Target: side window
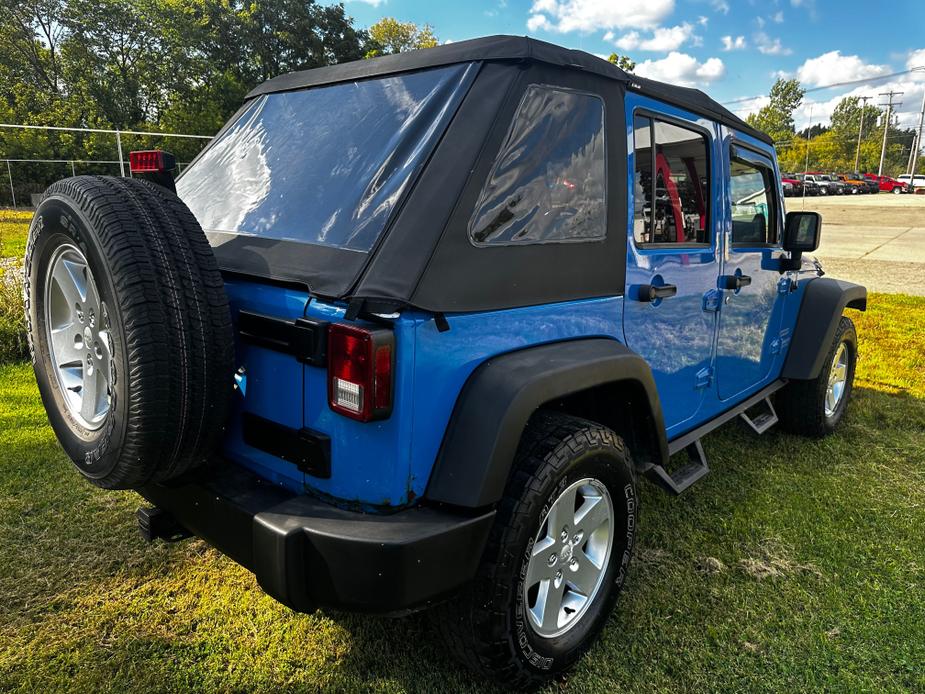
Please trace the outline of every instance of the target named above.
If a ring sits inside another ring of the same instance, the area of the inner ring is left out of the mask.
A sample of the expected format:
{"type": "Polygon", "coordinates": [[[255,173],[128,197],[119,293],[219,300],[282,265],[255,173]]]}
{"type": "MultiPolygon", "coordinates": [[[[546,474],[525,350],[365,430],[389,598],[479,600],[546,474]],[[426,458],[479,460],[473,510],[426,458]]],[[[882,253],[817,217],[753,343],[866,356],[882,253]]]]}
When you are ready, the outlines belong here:
{"type": "Polygon", "coordinates": [[[695,246],[710,244],[708,212],[709,190],[708,138],[696,131],[644,116],[636,116],[634,123],[635,174],[634,179],[634,238],[637,245],[664,244],[695,246]]]}
{"type": "Polygon", "coordinates": [[[598,96],[546,86],[531,85],[526,91],[485,185],[480,194],[468,228],[471,240],[478,245],[512,244],[600,240],[606,232],[606,204],[604,103],[598,96]]]}
{"type": "Polygon", "coordinates": [[[777,230],[773,192],[775,185],[772,168],[734,157],[730,161],[731,176],[730,185],[732,220],[732,245],[744,246],[768,245],[777,243],[777,230]]]}

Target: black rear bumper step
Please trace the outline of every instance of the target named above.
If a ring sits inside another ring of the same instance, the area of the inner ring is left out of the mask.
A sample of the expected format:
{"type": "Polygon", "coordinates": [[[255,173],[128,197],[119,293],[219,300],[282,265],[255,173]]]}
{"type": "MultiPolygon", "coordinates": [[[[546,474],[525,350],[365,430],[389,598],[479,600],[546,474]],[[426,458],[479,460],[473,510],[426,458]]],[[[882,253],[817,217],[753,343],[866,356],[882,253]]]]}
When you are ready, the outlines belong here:
{"type": "Polygon", "coordinates": [[[494,510],[471,516],[425,507],[411,508],[388,515],[370,514],[340,509],[312,497],[297,495],[269,483],[238,465],[221,461],[188,480],[147,486],[137,491],[181,525],[253,572],[265,592],[296,611],[309,612],[320,606],[374,613],[400,613],[422,608],[453,593],[474,577],[494,515],[494,510]]]}

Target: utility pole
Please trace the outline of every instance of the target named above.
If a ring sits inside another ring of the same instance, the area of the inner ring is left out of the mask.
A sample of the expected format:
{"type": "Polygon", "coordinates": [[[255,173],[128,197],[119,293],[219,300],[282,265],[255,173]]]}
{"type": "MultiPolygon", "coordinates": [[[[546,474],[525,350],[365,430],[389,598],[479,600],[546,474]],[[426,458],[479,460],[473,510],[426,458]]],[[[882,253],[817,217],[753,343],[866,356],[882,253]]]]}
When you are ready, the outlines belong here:
{"type": "Polygon", "coordinates": [[[878,172],[878,176],[882,176],[885,156],[885,151],[887,142],[892,110],[894,106],[900,106],[902,102],[898,102],[894,104],[893,99],[896,96],[900,96],[904,93],[891,91],[887,93],[880,93],[879,96],[888,97],[888,104],[880,104],[881,106],[885,105],[887,109],[885,116],[884,129],[884,134],[882,146],[880,162],[878,172]]]}
{"type": "Polygon", "coordinates": [[[914,179],[919,151],[922,147],[923,120],[925,122],[925,94],[923,94],[923,99],[922,108],[920,112],[920,116],[917,133],[911,155],[911,163],[909,167],[909,172],[911,176],[910,182],[914,183],[914,179]]]}
{"type": "Polygon", "coordinates": [[[867,100],[868,102],[872,97],[863,96],[858,98],[861,102],[861,109],[859,131],[854,169],[854,172],[860,172],[859,165],[859,156],[864,123],[864,118],[867,100]]]}

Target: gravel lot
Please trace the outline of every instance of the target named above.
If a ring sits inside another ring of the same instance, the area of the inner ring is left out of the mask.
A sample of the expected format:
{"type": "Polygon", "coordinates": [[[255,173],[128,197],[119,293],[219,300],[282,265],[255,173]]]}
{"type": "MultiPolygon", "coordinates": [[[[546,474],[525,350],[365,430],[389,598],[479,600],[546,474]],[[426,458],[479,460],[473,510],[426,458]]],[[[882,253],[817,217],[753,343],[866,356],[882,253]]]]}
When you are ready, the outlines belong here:
{"type": "Polygon", "coordinates": [[[823,217],[822,243],[816,254],[828,275],[864,284],[871,291],[909,294],[925,297],[925,195],[895,195],[883,193],[876,196],[866,195],[843,197],[813,197],[804,199],[790,198],[785,203],[789,210],[812,210],[820,212],[823,217]]]}

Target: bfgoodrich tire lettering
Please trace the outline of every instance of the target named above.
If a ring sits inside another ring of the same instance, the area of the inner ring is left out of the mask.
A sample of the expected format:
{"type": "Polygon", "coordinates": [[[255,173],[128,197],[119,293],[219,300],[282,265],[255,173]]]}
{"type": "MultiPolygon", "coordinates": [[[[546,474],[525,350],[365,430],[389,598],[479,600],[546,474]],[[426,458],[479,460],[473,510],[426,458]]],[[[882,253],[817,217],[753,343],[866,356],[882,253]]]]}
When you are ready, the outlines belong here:
{"type": "Polygon", "coordinates": [[[598,636],[625,581],[635,539],[638,509],[634,472],[622,440],[611,430],[589,421],[557,413],[540,411],[531,418],[517,454],[514,470],[503,497],[476,579],[460,596],[435,610],[436,624],[451,649],[469,668],[513,688],[533,688],[572,665],[598,636]],[[613,506],[612,545],[600,587],[577,622],[559,635],[545,639],[528,620],[525,581],[538,530],[557,499],[577,481],[594,479],[606,488],[613,506]]]}
{"type": "Polygon", "coordinates": [[[27,243],[25,296],[30,351],[40,393],[56,436],[81,473],[97,485],[108,488],[128,488],[173,477],[205,461],[222,432],[229,405],[233,353],[230,314],[221,278],[203,233],[176,196],[142,181],[101,177],[77,177],[52,184],[35,214],[27,243]],[[74,248],[83,259],[96,284],[105,313],[111,356],[109,367],[110,399],[104,419],[90,428],[69,410],[54,364],[46,313],[48,266],[62,248],[74,248]]]}

